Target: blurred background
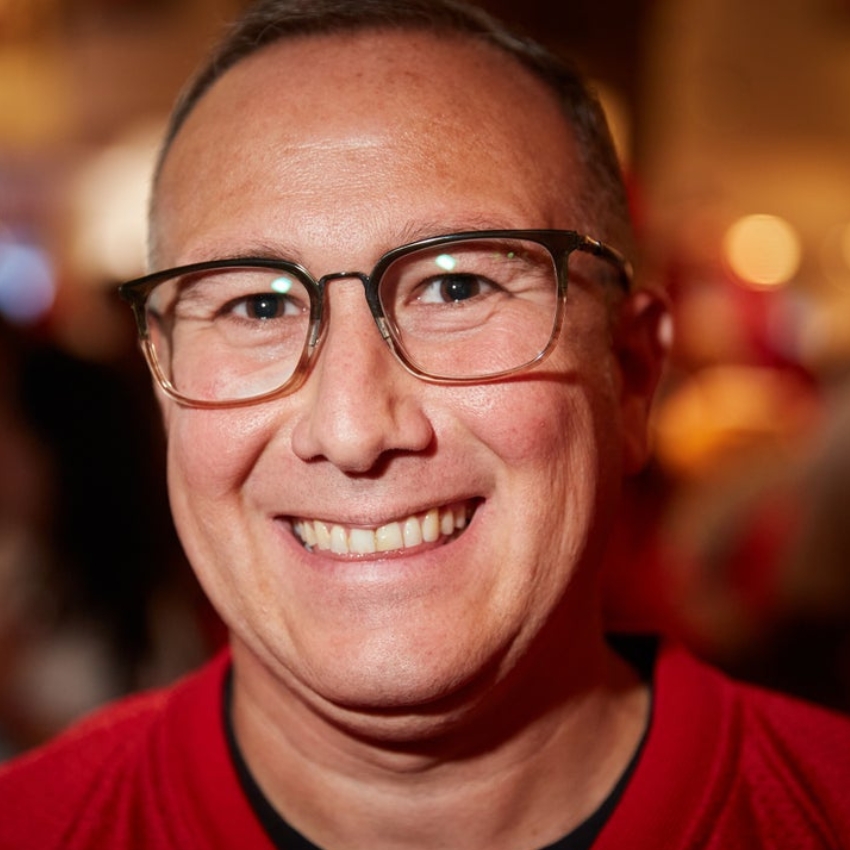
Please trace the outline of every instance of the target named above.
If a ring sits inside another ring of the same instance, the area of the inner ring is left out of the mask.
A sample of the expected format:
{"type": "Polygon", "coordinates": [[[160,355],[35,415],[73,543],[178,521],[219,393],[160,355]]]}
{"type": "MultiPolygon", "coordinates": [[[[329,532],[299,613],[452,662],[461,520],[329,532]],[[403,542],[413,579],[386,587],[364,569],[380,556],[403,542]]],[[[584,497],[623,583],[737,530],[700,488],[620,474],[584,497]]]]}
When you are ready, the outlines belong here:
{"type": "MultiPolygon", "coordinates": [[[[655,459],[630,484],[608,567],[607,605],[612,628],[665,630],[736,675],[850,712],[850,0],[481,0],[481,5],[578,62],[592,79],[608,112],[629,182],[640,237],[642,270],[669,289],[678,327],[654,422],[655,459]]],[[[162,436],[128,311],[113,292],[116,282],[144,272],[144,218],[148,177],[160,132],[176,94],[242,0],[0,0],[0,758],[34,745],[107,698],[169,681],[208,656],[222,641],[222,630],[194,583],[171,528],[165,491],[162,436]]]]}

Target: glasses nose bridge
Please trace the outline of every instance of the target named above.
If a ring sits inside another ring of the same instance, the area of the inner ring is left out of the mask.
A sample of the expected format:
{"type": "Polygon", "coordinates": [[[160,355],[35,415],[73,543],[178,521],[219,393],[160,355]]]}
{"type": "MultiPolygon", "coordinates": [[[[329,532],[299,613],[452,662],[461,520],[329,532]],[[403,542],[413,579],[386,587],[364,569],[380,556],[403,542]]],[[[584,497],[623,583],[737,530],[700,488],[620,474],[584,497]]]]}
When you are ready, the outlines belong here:
{"type": "Polygon", "coordinates": [[[375,306],[378,300],[374,295],[375,288],[372,283],[372,276],[363,272],[355,271],[341,271],[326,274],[319,278],[316,283],[323,302],[326,295],[326,287],[328,283],[332,281],[350,279],[355,278],[360,280],[363,285],[365,295],[371,311],[376,318],[380,315],[380,310],[375,311],[375,306]]]}
{"type": "Polygon", "coordinates": [[[319,292],[321,324],[325,323],[324,312],[324,306],[326,295],[327,284],[333,281],[349,279],[358,279],[363,285],[364,293],[369,309],[381,335],[385,341],[389,341],[389,331],[386,325],[386,321],[377,292],[377,287],[373,280],[374,276],[361,271],[342,271],[325,274],[315,281],[319,292]]]}
{"type": "Polygon", "coordinates": [[[370,276],[364,272],[352,271],[341,271],[326,274],[319,278],[316,282],[323,293],[327,283],[334,280],[357,278],[363,283],[364,287],[368,287],[370,283],[370,276]]]}

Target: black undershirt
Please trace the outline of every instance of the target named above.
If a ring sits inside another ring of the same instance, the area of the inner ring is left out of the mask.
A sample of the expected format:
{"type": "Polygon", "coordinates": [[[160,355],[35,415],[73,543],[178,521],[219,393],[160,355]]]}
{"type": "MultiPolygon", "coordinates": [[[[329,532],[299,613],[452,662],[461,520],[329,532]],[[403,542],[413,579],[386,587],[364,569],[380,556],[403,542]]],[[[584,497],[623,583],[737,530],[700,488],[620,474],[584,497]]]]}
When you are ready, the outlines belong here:
{"type": "MultiPolygon", "coordinates": [[[[252,809],[277,850],[321,850],[290,826],[273,807],[256,782],[243,757],[235,736],[232,719],[232,671],[226,676],[223,704],[225,732],[230,753],[241,787],[252,809]]],[[[629,782],[639,761],[649,729],[648,724],[632,758],[609,795],[593,813],[566,836],[539,850],[590,850],[605,825],[611,817],[629,782]]],[[[616,651],[637,669],[644,681],[651,682],[656,646],[655,638],[614,636],[609,638],[616,651]]]]}

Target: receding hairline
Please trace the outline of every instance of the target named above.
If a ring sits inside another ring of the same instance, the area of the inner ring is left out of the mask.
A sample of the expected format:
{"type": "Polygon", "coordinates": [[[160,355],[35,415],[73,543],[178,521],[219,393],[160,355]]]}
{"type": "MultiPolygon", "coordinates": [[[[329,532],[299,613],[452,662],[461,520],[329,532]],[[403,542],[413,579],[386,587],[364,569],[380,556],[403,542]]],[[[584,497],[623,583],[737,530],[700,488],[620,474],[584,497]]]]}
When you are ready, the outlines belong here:
{"type": "Polygon", "coordinates": [[[183,90],[172,113],[164,144],[166,150],[197,102],[230,68],[269,45],[305,36],[320,35],[332,36],[365,31],[418,31],[441,35],[452,34],[489,43],[525,63],[538,76],[568,76],[580,89],[585,84],[577,70],[535,42],[517,35],[481,8],[453,0],[256,0],[253,4],[238,18],[213,50],[209,58],[183,90]]]}
{"type": "MultiPolygon", "coordinates": [[[[604,231],[599,236],[615,239],[626,252],[631,246],[631,224],[621,171],[601,106],[583,77],[573,65],[532,41],[515,35],[482,10],[447,0],[430,5],[427,0],[407,0],[392,6],[392,13],[382,17],[371,16],[346,0],[303,0],[312,8],[326,6],[350,10],[342,19],[315,13],[304,22],[286,17],[272,18],[265,29],[247,13],[241,18],[213,52],[212,57],[190,81],[174,108],[154,171],[150,209],[150,230],[153,239],[158,189],[161,174],[173,143],[199,103],[221,78],[244,60],[265,52],[267,48],[314,37],[341,38],[371,33],[378,36],[402,33],[431,35],[478,43],[512,59],[553,95],[574,138],[582,168],[583,206],[604,231]]],[[[269,14],[286,4],[269,0],[257,4],[256,8],[269,14]]],[[[373,0],[366,4],[386,11],[387,2],[373,0]]],[[[299,0],[290,0],[289,6],[299,7],[299,0]]]]}

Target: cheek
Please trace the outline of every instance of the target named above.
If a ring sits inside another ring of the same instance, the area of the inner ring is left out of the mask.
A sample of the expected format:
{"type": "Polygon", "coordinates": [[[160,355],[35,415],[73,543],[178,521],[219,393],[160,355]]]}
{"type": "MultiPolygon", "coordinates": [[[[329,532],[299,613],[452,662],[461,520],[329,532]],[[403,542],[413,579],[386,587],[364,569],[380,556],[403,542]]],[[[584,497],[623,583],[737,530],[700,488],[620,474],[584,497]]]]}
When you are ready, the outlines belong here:
{"type": "Polygon", "coordinates": [[[250,511],[246,510],[245,486],[276,429],[273,404],[233,410],[202,410],[174,407],[166,412],[168,459],[168,486],[174,523],[186,554],[203,586],[219,610],[238,594],[237,569],[243,558],[250,558],[251,546],[250,511]]]}
{"type": "Polygon", "coordinates": [[[525,381],[493,387],[493,393],[479,392],[474,408],[466,413],[481,442],[497,457],[508,486],[502,489],[508,499],[499,501],[499,509],[513,522],[525,524],[524,544],[537,552],[543,567],[534,580],[547,584],[567,564],[577,564],[600,546],[618,498],[622,473],[623,442],[616,367],[610,352],[600,345],[586,349],[587,356],[572,356],[572,364],[554,363],[550,372],[525,381]]]}
{"type": "Polygon", "coordinates": [[[616,386],[605,353],[600,353],[592,369],[562,369],[554,362],[550,368],[516,381],[477,387],[472,393],[467,387],[457,409],[470,431],[474,433],[479,443],[485,446],[507,466],[516,470],[533,469],[553,478],[569,475],[574,464],[584,466],[599,454],[618,454],[619,434],[619,414],[616,399],[616,386]]]}
{"type": "Polygon", "coordinates": [[[555,386],[543,377],[527,376],[520,380],[458,388],[452,407],[453,412],[475,436],[478,442],[508,463],[520,463],[540,454],[547,444],[555,445],[560,429],[556,423],[562,422],[570,407],[570,390],[563,385],[555,386]]]}
{"type": "Polygon", "coordinates": [[[256,576],[246,568],[254,554],[250,523],[250,512],[245,510],[245,485],[276,428],[270,405],[223,411],[175,408],[167,412],[168,482],[173,517],[181,542],[198,579],[215,607],[232,628],[244,628],[245,599],[250,596],[256,576]]]}
{"type": "Polygon", "coordinates": [[[262,453],[273,429],[271,407],[261,406],[230,410],[201,410],[175,407],[167,418],[168,474],[172,497],[181,496],[199,504],[221,500],[237,491],[248,476],[262,453]]]}

